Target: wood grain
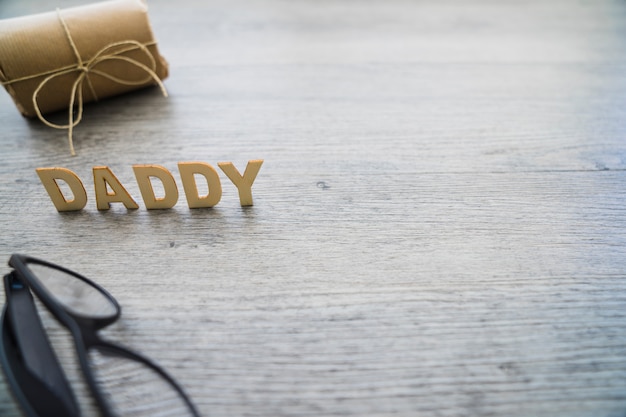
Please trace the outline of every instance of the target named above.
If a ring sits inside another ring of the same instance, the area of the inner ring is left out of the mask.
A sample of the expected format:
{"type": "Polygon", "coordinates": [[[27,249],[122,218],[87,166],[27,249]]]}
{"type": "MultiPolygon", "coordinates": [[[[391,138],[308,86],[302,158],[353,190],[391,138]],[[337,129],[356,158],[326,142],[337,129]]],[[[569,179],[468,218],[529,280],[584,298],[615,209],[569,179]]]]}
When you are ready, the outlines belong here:
{"type": "MultiPolygon", "coordinates": [[[[620,2],[456,1],[317,2],[152,0],[149,11],[160,49],[171,65],[167,100],[155,88],[85,106],[85,119],[74,132],[77,156],[70,158],[64,133],[21,118],[6,94],[0,95],[0,225],[0,260],[17,251],[48,259],[84,273],[111,291],[124,307],[122,319],[104,334],[148,355],[174,374],[207,416],[623,416],[626,412],[626,223],[625,24],[626,7],[620,2]],[[222,172],[223,200],[211,210],[188,209],[176,165],[178,161],[233,162],[241,171],[250,159],[265,159],[253,187],[254,207],[240,208],[237,190],[222,172]],[[84,211],[57,214],[34,171],[42,166],[71,168],[84,180],[89,200],[84,211]],[[173,210],[145,210],[132,170],[132,164],[161,164],[174,173],[181,195],[173,210]],[[100,165],[109,165],[141,207],[133,212],[117,205],[105,213],[96,209],[90,168],[100,165]]],[[[0,4],[1,17],[48,10],[46,1],[5,1],[0,4]]],[[[66,362],[71,362],[71,345],[57,328],[50,330],[66,362]]],[[[19,416],[12,402],[0,400],[0,416],[19,416]]],[[[1,381],[0,399],[9,398],[8,387],[1,381]]],[[[80,389],[80,378],[74,369],[71,381],[80,389]]],[[[88,408],[88,393],[80,391],[81,402],[88,408]]],[[[60,8],[82,3],[62,0],[60,8]]]]}

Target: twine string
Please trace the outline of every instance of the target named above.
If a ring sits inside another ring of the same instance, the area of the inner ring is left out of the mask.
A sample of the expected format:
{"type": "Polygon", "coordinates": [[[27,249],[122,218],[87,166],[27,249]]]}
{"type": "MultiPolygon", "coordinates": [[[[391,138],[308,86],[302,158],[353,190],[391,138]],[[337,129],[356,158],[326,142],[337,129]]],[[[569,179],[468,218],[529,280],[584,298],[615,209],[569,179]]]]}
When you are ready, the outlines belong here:
{"type": "Polygon", "coordinates": [[[57,15],[62,26],[70,46],[76,58],[76,64],[53,71],[46,72],[16,79],[3,83],[8,84],[39,77],[46,76],[33,92],[32,101],[37,117],[46,125],[52,128],[68,130],[68,140],[71,154],[75,155],[73,140],[73,128],[81,122],[83,114],[83,85],[85,81],[93,97],[97,102],[97,95],[89,77],[90,74],[95,74],[119,84],[133,86],[145,84],[152,80],[157,84],[165,98],[168,95],[164,85],[156,73],[156,60],[147,48],[148,44],[143,44],[134,40],[128,40],[111,43],[103,47],[91,58],[84,62],[81,57],[67,25],[57,8],[57,15]],[[56,124],[51,122],[43,116],[38,101],[38,96],[41,90],[51,81],[58,77],[77,72],[79,73],[73,84],[70,95],[68,123],[64,125],[56,124]],[[122,61],[140,69],[146,73],[146,77],[140,80],[129,80],[121,78],[95,68],[99,64],[106,61],[122,61]],[[137,60],[120,54],[133,50],[139,50],[144,53],[149,63],[147,65],[137,60]],[[75,117],[74,112],[75,105],[77,109],[75,117]]]}

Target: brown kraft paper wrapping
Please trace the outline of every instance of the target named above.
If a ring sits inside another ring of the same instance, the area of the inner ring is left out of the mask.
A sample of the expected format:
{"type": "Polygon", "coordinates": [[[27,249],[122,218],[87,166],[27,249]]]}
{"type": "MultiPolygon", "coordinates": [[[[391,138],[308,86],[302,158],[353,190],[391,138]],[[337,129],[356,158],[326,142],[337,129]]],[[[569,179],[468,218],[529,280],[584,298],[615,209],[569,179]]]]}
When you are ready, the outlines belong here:
{"type": "Polygon", "coordinates": [[[113,0],[104,2],[29,16],[0,20],[0,81],[12,97],[19,111],[26,117],[38,117],[45,123],[52,127],[68,129],[71,146],[71,128],[80,122],[83,103],[117,95],[158,83],[166,94],[160,81],[168,76],[168,65],[160,55],[148,20],[147,6],[143,0],[113,0]],[[51,124],[41,115],[74,106],[78,107],[78,114],[75,119],[70,108],[69,124],[62,126],[51,124]]]}
{"type": "MultiPolygon", "coordinates": [[[[68,108],[72,87],[79,73],[77,58],[63,26],[62,19],[65,23],[84,66],[96,53],[108,45],[131,40],[144,45],[153,57],[155,64],[153,70],[160,79],[164,79],[168,72],[167,63],[159,54],[148,19],[146,4],[140,0],[114,0],[58,11],[4,20],[0,20],[0,79],[13,98],[20,112],[27,117],[36,117],[33,101],[33,93],[48,76],[64,69],[75,68],[76,70],[53,78],[42,87],[38,95],[38,107],[43,114],[68,108]]],[[[88,78],[97,96],[96,98],[86,82],[82,85],[84,102],[116,95],[154,84],[154,80],[149,78],[144,70],[126,61],[111,59],[99,62],[94,68],[99,73],[89,72],[88,78]],[[126,85],[101,76],[100,72],[131,82],[147,80],[139,85],[126,85]]],[[[120,53],[149,67],[151,63],[142,50],[136,47],[129,51],[120,53]]],[[[107,53],[114,53],[133,47],[121,45],[107,53]]]]}

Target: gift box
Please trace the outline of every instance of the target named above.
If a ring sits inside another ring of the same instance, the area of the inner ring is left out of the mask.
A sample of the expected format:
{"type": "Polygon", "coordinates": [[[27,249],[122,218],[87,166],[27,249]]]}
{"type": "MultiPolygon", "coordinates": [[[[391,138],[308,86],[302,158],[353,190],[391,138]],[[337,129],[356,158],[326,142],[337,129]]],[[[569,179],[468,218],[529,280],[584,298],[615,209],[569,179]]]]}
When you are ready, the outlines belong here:
{"type": "Polygon", "coordinates": [[[38,117],[53,127],[71,129],[81,120],[83,103],[110,97],[155,84],[162,85],[161,80],[167,77],[168,71],[167,63],[160,55],[152,32],[147,13],[147,6],[143,0],[112,0],[104,2],[0,21],[0,81],[12,97],[19,111],[26,117],[38,117]],[[42,115],[69,108],[70,120],[67,125],[61,126],[48,122],[42,115]]]}

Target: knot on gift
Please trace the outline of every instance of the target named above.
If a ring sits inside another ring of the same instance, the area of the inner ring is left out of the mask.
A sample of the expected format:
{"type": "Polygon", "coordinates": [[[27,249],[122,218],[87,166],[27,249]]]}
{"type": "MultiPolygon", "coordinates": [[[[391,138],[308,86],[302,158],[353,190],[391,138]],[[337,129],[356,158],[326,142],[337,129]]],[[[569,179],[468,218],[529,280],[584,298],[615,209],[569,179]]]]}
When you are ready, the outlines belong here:
{"type": "Polygon", "coordinates": [[[73,128],[81,122],[83,111],[83,90],[85,83],[92,97],[97,101],[98,97],[89,76],[95,74],[117,83],[130,86],[140,86],[152,82],[160,87],[162,94],[167,98],[167,92],[161,80],[156,72],[157,64],[155,58],[147,47],[156,43],[141,43],[135,40],[127,40],[111,43],[98,50],[90,59],[83,61],[68,27],[59,10],[57,9],[58,18],[76,60],[76,64],[46,72],[11,80],[3,84],[10,84],[30,79],[46,76],[33,92],[32,101],[36,115],[45,125],[57,129],[68,129],[68,140],[71,154],[75,155],[73,143],[73,128]],[[56,78],[76,72],[76,78],[72,85],[69,96],[69,119],[67,124],[55,124],[44,117],[39,104],[39,94],[45,86],[56,78]],[[146,74],[143,78],[137,80],[120,78],[97,68],[99,64],[109,61],[123,61],[139,69],[146,74]],[[132,51],[140,51],[146,60],[147,64],[123,54],[132,51]],[[76,115],[73,113],[76,106],[76,115]]]}

